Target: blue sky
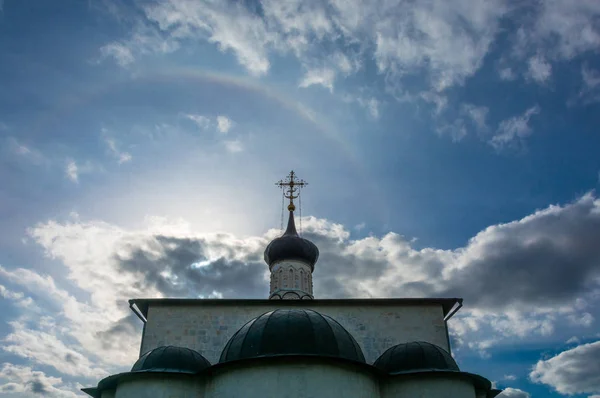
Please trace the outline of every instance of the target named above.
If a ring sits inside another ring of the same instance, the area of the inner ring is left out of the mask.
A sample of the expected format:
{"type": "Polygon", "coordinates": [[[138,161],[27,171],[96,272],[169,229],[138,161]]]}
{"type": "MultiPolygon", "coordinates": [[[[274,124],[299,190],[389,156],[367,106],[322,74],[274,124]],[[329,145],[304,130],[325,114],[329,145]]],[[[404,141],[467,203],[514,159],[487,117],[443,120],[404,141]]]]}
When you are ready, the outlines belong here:
{"type": "Polygon", "coordinates": [[[600,395],[599,369],[589,365],[599,354],[600,205],[596,192],[600,179],[600,28],[600,3],[591,0],[526,2],[499,0],[477,2],[430,0],[246,2],[67,0],[59,2],[0,0],[0,298],[3,310],[0,315],[0,396],[76,396],[81,385],[92,385],[103,375],[127,368],[136,358],[141,327],[127,310],[127,298],[157,296],[266,297],[266,266],[259,261],[263,248],[280,231],[282,198],[273,183],[293,169],[310,183],[302,198],[303,233],[319,245],[322,255],[315,273],[315,295],[325,297],[464,296],[466,305],[451,322],[454,353],[463,369],[483,374],[507,390],[504,397],[592,397],[600,395]],[[146,252],[145,263],[133,264],[127,257],[146,252]],[[204,262],[203,272],[191,272],[193,262],[204,262]]]}

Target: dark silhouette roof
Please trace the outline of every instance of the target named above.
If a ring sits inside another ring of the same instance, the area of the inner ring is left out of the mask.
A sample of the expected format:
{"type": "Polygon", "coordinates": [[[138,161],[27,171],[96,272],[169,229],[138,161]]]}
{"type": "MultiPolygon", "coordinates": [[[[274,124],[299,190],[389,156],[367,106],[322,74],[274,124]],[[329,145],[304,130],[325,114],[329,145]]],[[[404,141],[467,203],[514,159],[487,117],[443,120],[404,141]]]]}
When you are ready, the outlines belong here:
{"type": "Polygon", "coordinates": [[[138,359],[132,367],[131,372],[159,372],[188,373],[192,374],[203,370],[211,366],[208,360],[206,359],[198,352],[188,348],[173,346],[161,346],[147,352],[138,359]]]}
{"type": "Polygon", "coordinates": [[[330,317],[307,309],[279,309],[264,314],[250,321],[234,334],[223,350],[219,362],[225,362],[243,359],[293,355],[308,356],[335,357],[365,363],[364,357],[360,347],[353,337],[336,321],[330,317]]]}
{"type": "Polygon", "coordinates": [[[277,261],[286,260],[298,260],[308,263],[314,270],[314,265],[317,261],[319,256],[319,250],[313,243],[306,239],[300,237],[296,231],[293,211],[290,211],[287,228],[285,232],[282,236],[271,241],[265,250],[264,255],[265,262],[270,266],[277,261]]]}
{"type": "Polygon", "coordinates": [[[427,342],[409,342],[396,345],[387,350],[375,361],[374,366],[390,374],[396,374],[408,372],[433,370],[440,371],[454,371],[458,372],[461,371],[449,352],[438,346],[427,342]]]}

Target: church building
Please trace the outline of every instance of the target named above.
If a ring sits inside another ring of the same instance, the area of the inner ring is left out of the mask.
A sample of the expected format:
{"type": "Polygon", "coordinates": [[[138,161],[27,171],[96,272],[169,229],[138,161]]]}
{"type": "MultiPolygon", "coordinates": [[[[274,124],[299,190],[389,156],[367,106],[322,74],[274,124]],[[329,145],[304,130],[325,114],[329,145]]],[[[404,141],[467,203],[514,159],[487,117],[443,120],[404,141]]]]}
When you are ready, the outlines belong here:
{"type": "Polygon", "coordinates": [[[289,202],[289,217],[286,231],[265,248],[264,259],[270,271],[270,293],[268,299],[232,299],[150,298],[129,300],[130,308],[143,322],[140,356],[130,371],[105,377],[96,387],[82,389],[93,398],[331,398],[493,398],[502,391],[492,388],[491,382],[482,376],[462,371],[452,356],[448,331],[448,321],[462,306],[461,298],[319,299],[314,297],[312,276],[320,252],[312,242],[299,236],[295,224],[295,200],[306,183],[292,171],[286,179],[278,182],[289,202]]]}

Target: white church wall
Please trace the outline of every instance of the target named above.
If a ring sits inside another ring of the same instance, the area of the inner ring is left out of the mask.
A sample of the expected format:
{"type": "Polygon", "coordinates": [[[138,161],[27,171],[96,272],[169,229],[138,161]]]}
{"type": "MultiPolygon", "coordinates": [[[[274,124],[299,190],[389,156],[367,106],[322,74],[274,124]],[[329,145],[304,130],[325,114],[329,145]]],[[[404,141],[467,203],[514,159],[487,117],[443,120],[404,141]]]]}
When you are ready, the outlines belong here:
{"type": "Polygon", "coordinates": [[[391,300],[383,302],[372,300],[368,304],[360,300],[356,304],[349,300],[344,303],[329,303],[325,300],[288,301],[284,300],[276,300],[242,303],[218,303],[217,299],[207,303],[198,299],[197,304],[167,305],[151,305],[148,310],[147,321],[142,341],[141,354],[162,345],[173,345],[187,347],[198,351],[212,363],[217,363],[223,348],[232,335],[248,321],[266,312],[279,308],[299,308],[312,309],[323,314],[331,316],[350,332],[361,346],[367,362],[372,363],[387,349],[396,344],[416,340],[430,342],[448,350],[448,342],[441,304],[408,304],[391,300]]]}
{"type": "Polygon", "coordinates": [[[352,366],[335,363],[331,364],[299,361],[294,359],[293,363],[266,363],[262,360],[257,364],[247,363],[243,365],[228,366],[215,374],[207,389],[206,398],[285,398],[300,397],[323,398],[339,397],[350,398],[379,398],[379,383],[370,373],[352,366]]]}
{"type": "Polygon", "coordinates": [[[115,398],[171,398],[175,397],[180,398],[205,398],[205,383],[204,379],[191,375],[170,375],[150,374],[138,378],[120,381],[117,388],[115,398]]]}
{"type": "Polygon", "coordinates": [[[382,380],[380,388],[381,394],[381,398],[476,398],[475,389],[472,383],[468,380],[459,376],[445,375],[417,375],[413,376],[400,376],[392,377],[387,380],[382,380]]]}

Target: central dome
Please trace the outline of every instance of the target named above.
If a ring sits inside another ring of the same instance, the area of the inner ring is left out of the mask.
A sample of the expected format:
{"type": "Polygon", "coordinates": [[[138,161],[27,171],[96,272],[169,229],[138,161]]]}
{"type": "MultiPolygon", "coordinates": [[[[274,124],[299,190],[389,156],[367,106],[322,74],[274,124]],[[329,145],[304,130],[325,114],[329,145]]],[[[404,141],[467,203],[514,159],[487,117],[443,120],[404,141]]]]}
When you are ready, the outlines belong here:
{"type": "Polygon", "coordinates": [[[303,309],[280,309],[263,314],[250,321],[234,334],[223,350],[219,362],[225,362],[250,358],[284,356],[289,355],[335,357],[364,363],[365,361],[361,348],[349,332],[344,329],[339,323],[330,317],[311,310],[303,309]]]}
{"type": "Polygon", "coordinates": [[[290,212],[287,229],[282,236],[271,241],[265,250],[264,255],[264,260],[270,267],[276,262],[284,260],[298,260],[309,264],[312,269],[314,269],[314,265],[317,261],[319,256],[319,250],[313,243],[306,239],[300,237],[296,231],[293,211],[290,212]]]}

